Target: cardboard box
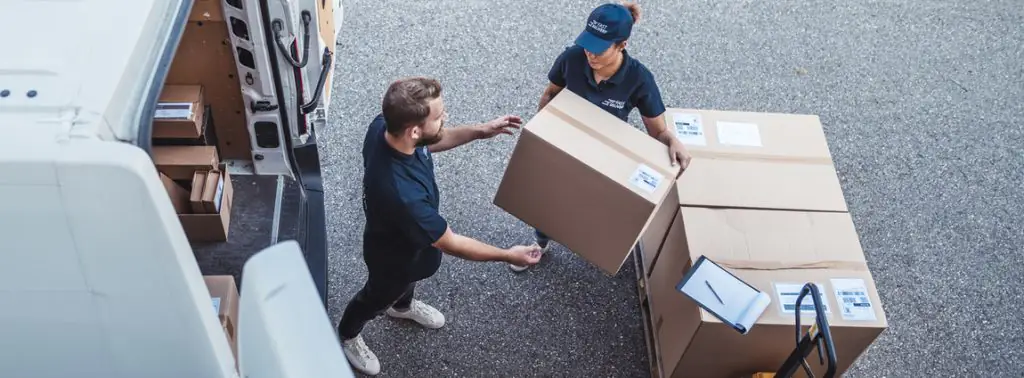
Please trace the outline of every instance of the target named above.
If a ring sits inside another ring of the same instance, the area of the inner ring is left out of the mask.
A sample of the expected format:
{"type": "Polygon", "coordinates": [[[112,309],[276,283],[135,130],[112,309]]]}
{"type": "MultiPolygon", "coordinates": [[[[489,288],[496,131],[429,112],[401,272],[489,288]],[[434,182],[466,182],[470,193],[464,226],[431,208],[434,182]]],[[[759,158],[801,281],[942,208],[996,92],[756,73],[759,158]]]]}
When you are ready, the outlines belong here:
{"type": "Polygon", "coordinates": [[[239,293],[233,276],[229,275],[217,275],[215,276],[204,276],[204,280],[210,293],[212,303],[220,321],[235,357],[237,360],[237,331],[239,308],[239,293]]]}
{"type": "MultiPolygon", "coordinates": [[[[715,207],[846,212],[848,208],[819,118],[811,115],[700,110],[671,108],[666,113],[666,119],[693,156],[690,166],[679,177],[673,190],[655,216],[658,224],[665,224],[675,216],[676,207],[680,205],[715,207]]],[[[651,227],[645,231],[640,244],[646,274],[651,275],[668,227],[651,227]]]]}
{"type": "Polygon", "coordinates": [[[680,168],[671,167],[667,147],[645,133],[622,121],[570,91],[562,91],[541,111],[524,126],[494,199],[494,204],[528,224],[535,227],[611,275],[616,274],[667,195],[680,168]]]}
{"type": "Polygon", "coordinates": [[[846,212],[848,210],[819,117],[810,115],[740,112],[682,109],[672,109],[666,111],[666,120],[694,157],[690,165],[679,178],[680,204],[697,206],[846,212]]]}
{"type": "Polygon", "coordinates": [[[179,214],[188,214],[186,213],[201,214],[206,213],[204,205],[202,201],[202,196],[206,183],[208,175],[208,171],[197,171],[194,172],[189,195],[190,211],[179,212],[179,214]]]}
{"type": "Polygon", "coordinates": [[[212,146],[217,147],[219,152],[219,148],[216,133],[216,126],[213,120],[213,111],[210,105],[205,105],[203,112],[203,119],[201,123],[202,128],[200,132],[201,135],[197,138],[156,138],[152,139],[152,146],[212,146]]]}
{"type": "Polygon", "coordinates": [[[174,180],[192,180],[193,176],[196,171],[207,171],[216,170],[219,165],[219,157],[216,148],[212,146],[154,146],[152,150],[154,163],[156,166],[157,170],[174,180]]]}
{"type": "MultiPolygon", "coordinates": [[[[830,312],[828,316],[839,363],[837,375],[844,373],[887,327],[887,321],[851,217],[848,213],[709,208],[683,206],[675,216],[649,280],[652,308],[652,321],[660,346],[663,369],[669,377],[732,377],[778,369],[795,346],[795,314],[782,308],[796,297],[785,294],[810,281],[819,285],[830,312]],[[772,302],[746,336],[724,324],[675,288],[689,268],[703,254],[771,297],[772,302]],[[837,291],[844,291],[843,299],[857,303],[861,307],[844,307],[837,291]],[[850,297],[845,292],[864,292],[850,297]]],[[[803,311],[802,326],[814,323],[812,311],[803,311]]],[[[804,304],[809,305],[810,298],[805,298],[804,304]]]]}
{"type": "Polygon", "coordinates": [[[216,213],[205,213],[205,206],[201,207],[202,213],[184,214],[178,214],[179,219],[190,242],[220,242],[227,241],[229,235],[233,195],[233,187],[230,179],[230,175],[226,170],[226,166],[221,165],[216,173],[221,177],[214,180],[205,180],[209,182],[216,182],[215,188],[219,188],[219,199],[215,204],[216,213]]]}
{"type": "Polygon", "coordinates": [[[189,192],[163,173],[158,173],[163,184],[169,196],[176,213],[186,213],[190,211],[189,198],[189,192]]]}
{"type": "Polygon", "coordinates": [[[199,85],[165,85],[158,101],[154,115],[152,137],[156,139],[167,138],[179,138],[196,139],[202,136],[205,105],[204,100],[203,87],[199,85]]]}
{"type": "Polygon", "coordinates": [[[202,213],[213,214],[218,214],[222,200],[224,184],[221,173],[217,171],[212,171],[207,174],[206,181],[204,182],[203,191],[201,197],[201,202],[203,209],[202,213]]]}

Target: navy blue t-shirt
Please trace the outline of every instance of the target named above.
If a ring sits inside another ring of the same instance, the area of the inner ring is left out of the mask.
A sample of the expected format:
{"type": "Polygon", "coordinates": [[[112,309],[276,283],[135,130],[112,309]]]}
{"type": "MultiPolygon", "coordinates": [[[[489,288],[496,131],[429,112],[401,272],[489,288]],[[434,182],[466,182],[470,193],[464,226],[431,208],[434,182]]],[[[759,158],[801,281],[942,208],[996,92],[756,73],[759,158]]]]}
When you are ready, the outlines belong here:
{"type": "Polygon", "coordinates": [[[629,113],[635,108],[645,117],[653,118],[661,115],[665,110],[660,91],[651,72],[641,63],[623,50],[624,58],[622,66],[613,76],[598,85],[595,81],[592,68],[588,64],[584,49],[577,44],[568,48],[559,55],[549,72],[548,77],[551,83],[566,88],[628,123],[629,113]]]}
{"type": "Polygon", "coordinates": [[[378,115],[369,126],[365,137],[363,149],[364,167],[364,182],[363,204],[366,221],[364,232],[364,258],[371,274],[384,275],[415,281],[430,277],[439,269],[442,255],[441,251],[432,246],[444,233],[449,225],[439,213],[439,194],[434,174],[434,167],[431,155],[426,147],[418,147],[412,155],[400,152],[389,145],[385,138],[386,124],[382,115],[378,115]]]}

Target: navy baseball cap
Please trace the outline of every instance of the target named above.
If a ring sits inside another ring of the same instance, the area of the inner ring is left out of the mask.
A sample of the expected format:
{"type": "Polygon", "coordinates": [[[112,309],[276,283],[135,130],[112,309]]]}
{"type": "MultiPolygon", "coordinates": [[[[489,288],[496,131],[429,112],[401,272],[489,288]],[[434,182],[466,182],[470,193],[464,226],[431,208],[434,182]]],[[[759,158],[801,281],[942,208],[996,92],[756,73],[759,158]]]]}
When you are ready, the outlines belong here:
{"type": "Polygon", "coordinates": [[[585,29],[577,38],[575,43],[593,54],[601,54],[615,43],[623,41],[629,38],[634,21],[630,12],[625,6],[609,3],[597,7],[589,15],[585,29]]]}

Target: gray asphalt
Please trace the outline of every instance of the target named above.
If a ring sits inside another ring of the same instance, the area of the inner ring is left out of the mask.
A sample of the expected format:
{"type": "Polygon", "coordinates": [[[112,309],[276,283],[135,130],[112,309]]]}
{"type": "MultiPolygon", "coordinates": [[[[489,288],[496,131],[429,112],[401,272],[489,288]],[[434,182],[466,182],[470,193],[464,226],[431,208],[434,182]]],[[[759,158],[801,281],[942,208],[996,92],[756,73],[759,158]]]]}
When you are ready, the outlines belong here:
{"type": "MultiPolygon", "coordinates": [[[[669,106],[820,114],[891,327],[855,365],[850,377],[977,376],[1024,376],[1024,331],[1019,320],[1024,274],[1024,155],[1024,5],[1019,1],[727,1],[644,1],[645,17],[636,27],[629,50],[654,71],[669,106]]],[[[506,113],[532,116],[549,67],[557,53],[578,34],[596,1],[534,0],[370,1],[346,0],[345,23],[340,41],[332,119],[321,140],[327,190],[332,290],[329,312],[335,321],[366,275],[361,261],[360,146],[365,127],[379,110],[381,93],[392,79],[408,75],[432,75],[443,82],[452,124],[482,122],[506,113]]],[[[418,296],[448,314],[449,325],[433,332],[381,317],[365,329],[366,340],[382,360],[384,376],[583,376],[622,377],[645,376],[647,363],[631,268],[610,279],[564,250],[557,250],[536,270],[513,276],[503,264],[471,263],[447,257],[439,273],[421,285],[418,296]]],[[[530,242],[529,228],[490,204],[514,141],[506,137],[480,142],[436,156],[444,213],[456,231],[502,246],[530,242]]]]}

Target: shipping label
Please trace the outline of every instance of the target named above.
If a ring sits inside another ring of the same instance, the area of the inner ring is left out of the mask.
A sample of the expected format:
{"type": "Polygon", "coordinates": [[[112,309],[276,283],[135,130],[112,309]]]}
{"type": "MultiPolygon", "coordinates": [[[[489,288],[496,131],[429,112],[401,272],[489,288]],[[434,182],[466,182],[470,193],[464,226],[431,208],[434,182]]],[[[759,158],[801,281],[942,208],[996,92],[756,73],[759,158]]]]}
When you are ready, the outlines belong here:
{"type": "Polygon", "coordinates": [[[831,281],[835,291],[838,303],[841,307],[840,312],[844,320],[871,321],[877,320],[876,314],[867,292],[867,287],[863,279],[832,279],[831,281]]]}
{"type": "MultiPolygon", "coordinates": [[[[775,285],[781,312],[789,314],[795,314],[796,306],[796,301],[802,289],[805,284],[792,284],[776,283],[775,285]]],[[[800,307],[801,314],[806,314],[813,315],[815,309],[813,301],[809,293],[801,300],[800,307]]],[[[823,306],[823,311],[827,313],[831,313],[827,300],[825,287],[819,283],[815,283],[818,287],[820,296],[820,300],[823,306]]]]}
{"type": "Polygon", "coordinates": [[[158,103],[156,106],[156,111],[154,117],[156,119],[172,119],[189,120],[193,113],[193,103],[158,103]]]}
{"type": "Polygon", "coordinates": [[[664,177],[659,173],[650,167],[643,164],[640,164],[628,181],[634,186],[648,193],[654,193],[657,189],[664,177]]]}
{"type": "Polygon", "coordinates": [[[671,123],[670,127],[673,127],[677,137],[683,144],[706,146],[707,145],[701,118],[700,114],[686,113],[675,113],[671,115],[671,123]]]}
{"type": "Polygon", "coordinates": [[[719,143],[727,145],[732,145],[754,147],[762,147],[762,142],[758,126],[752,123],[724,122],[717,122],[717,134],[719,143]]]}

